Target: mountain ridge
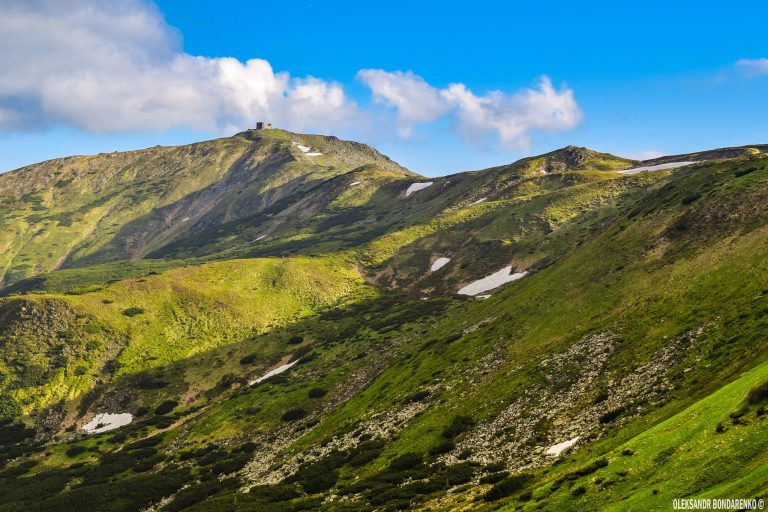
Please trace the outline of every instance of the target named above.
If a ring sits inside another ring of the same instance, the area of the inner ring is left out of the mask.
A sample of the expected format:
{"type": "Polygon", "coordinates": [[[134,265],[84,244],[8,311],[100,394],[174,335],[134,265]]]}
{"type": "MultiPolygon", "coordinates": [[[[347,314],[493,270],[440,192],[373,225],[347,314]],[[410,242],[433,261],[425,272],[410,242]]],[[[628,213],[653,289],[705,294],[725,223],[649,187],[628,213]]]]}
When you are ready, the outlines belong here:
{"type": "MultiPolygon", "coordinates": [[[[346,160],[333,156],[337,142],[274,131],[279,144],[260,146],[266,153],[304,164],[271,167],[277,174],[260,196],[260,183],[224,187],[235,196],[248,193],[255,205],[237,200],[215,202],[198,230],[157,245],[148,258],[88,262],[15,280],[0,302],[0,511],[70,509],[227,511],[234,510],[559,510],[665,508],[678,497],[766,496],[768,361],[766,289],[768,252],[768,158],[764,152],[713,150],[695,164],[631,174],[616,172],[648,164],[573,146],[486,170],[429,179],[400,170],[396,164],[360,163],[377,155],[351,145],[346,160]],[[473,282],[489,286],[473,296],[457,293],[473,282]],[[112,416],[130,421],[113,428],[112,416]]],[[[41,197],[23,215],[61,215],[41,197]]],[[[222,175],[221,168],[200,167],[209,177],[222,175]]]]}

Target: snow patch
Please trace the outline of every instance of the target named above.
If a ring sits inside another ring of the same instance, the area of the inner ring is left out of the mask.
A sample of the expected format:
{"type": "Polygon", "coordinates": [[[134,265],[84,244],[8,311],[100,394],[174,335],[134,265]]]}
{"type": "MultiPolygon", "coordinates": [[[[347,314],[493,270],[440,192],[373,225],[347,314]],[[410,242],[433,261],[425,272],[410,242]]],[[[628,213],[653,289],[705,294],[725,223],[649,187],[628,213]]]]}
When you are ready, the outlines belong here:
{"type": "Polygon", "coordinates": [[[443,257],[438,257],[433,263],[431,266],[430,270],[433,272],[440,269],[441,268],[451,261],[451,258],[443,257]]]}
{"type": "Polygon", "coordinates": [[[298,363],[299,359],[294,361],[280,366],[269,371],[260,377],[256,379],[248,382],[250,386],[261,382],[273,376],[284,372],[289,369],[297,363],[298,363]]]}
{"type": "Polygon", "coordinates": [[[414,183],[410,185],[406,191],[405,197],[406,196],[407,197],[411,195],[413,193],[424,189],[432,185],[435,182],[425,182],[421,183],[414,183]]]}
{"type": "Polygon", "coordinates": [[[673,162],[649,166],[640,167],[618,171],[620,173],[630,175],[650,171],[666,169],[671,169],[691,165],[699,162],[696,161],[682,161],[680,162],[673,162]]]}
{"type": "Polygon", "coordinates": [[[102,413],[96,415],[93,419],[82,427],[83,430],[91,434],[96,434],[109,431],[130,424],[133,418],[132,414],[128,413],[102,413]]]}
{"type": "Polygon", "coordinates": [[[562,452],[576,444],[579,439],[579,436],[576,437],[560,443],[554,445],[549,448],[546,452],[546,454],[555,456],[559,456],[562,452]]]}
{"type": "Polygon", "coordinates": [[[487,200],[487,197],[483,197],[469,204],[471,205],[468,206],[472,206],[483,202],[487,200]]]}
{"type": "Polygon", "coordinates": [[[303,153],[307,156],[311,157],[314,156],[320,156],[323,154],[319,152],[311,152],[312,148],[298,143],[296,142],[292,142],[294,146],[295,146],[303,153]]]}
{"type": "Polygon", "coordinates": [[[189,217],[185,217],[185,218],[181,220],[181,222],[185,222],[189,220],[189,217]]]}
{"type": "Polygon", "coordinates": [[[358,181],[356,181],[351,183],[350,182],[349,187],[350,187],[358,185],[362,182],[358,181]]]}
{"type": "Polygon", "coordinates": [[[498,287],[504,284],[521,278],[529,273],[526,271],[513,274],[511,265],[504,268],[492,274],[467,285],[457,291],[458,294],[474,296],[498,287]]]}
{"type": "Polygon", "coordinates": [[[483,300],[487,299],[491,297],[491,294],[485,294],[481,295],[476,295],[475,298],[479,300],[483,300]]]}

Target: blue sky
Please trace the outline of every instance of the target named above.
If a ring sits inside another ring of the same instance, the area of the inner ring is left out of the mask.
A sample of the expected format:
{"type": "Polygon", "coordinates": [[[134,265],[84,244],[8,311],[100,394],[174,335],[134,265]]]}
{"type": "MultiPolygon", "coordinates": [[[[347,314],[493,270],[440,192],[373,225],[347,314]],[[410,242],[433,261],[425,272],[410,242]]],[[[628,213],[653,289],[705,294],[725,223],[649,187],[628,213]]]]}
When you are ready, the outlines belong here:
{"type": "Polygon", "coordinates": [[[263,118],[292,129],[343,136],[370,143],[418,173],[436,175],[497,165],[573,143],[636,158],[725,146],[768,142],[768,60],[768,39],[763,28],[768,8],[763,2],[619,2],[352,2],[312,0],[291,2],[111,1],[71,0],[62,12],[48,2],[0,0],[0,60],[7,78],[0,78],[0,172],[52,157],[191,142],[234,133],[263,118]]]}

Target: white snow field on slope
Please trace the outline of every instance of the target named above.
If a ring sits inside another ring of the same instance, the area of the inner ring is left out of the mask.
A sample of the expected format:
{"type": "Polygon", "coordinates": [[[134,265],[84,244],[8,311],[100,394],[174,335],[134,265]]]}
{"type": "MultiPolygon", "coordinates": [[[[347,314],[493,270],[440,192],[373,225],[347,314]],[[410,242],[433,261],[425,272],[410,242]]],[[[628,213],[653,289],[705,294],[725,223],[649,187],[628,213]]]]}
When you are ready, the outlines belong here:
{"type": "Polygon", "coordinates": [[[300,144],[296,142],[292,142],[299,150],[307,156],[320,156],[323,154],[319,152],[312,152],[310,147],[300,144]]]}
{"type": "Polygon", "coordinates": [[[667,169],[671,169],[691,165],[699,162],[696,161],[682,161],[680,162],[674,162],[650,166],[639,167],[635,168],[618,171],[618,173],[630,175],[639,173],[643,172],[667,169]]]}
{"type": "Polygon", "coordinates": [[[490,275],[469,284],[458,290],[458,294],[474,296],[498,287],[506,283],[517,280],[528,274],[527,271],[516,273],[512,273],[512,267],[508,266],[490,275]]]}
{"type": "Polygon", "coordinates": [[[298,363],[299,359],[292,362],[287,363],[269,371],[260,377],[256,379],[248,382],[250,386],[261,382],[273,376],[284,372],[289,369],[297,363],[298,363]]]}
{"type": "Polygon", "coordinates": [[[132,414],[128,413],[101,413],[96,415],[93,419],[82,427],[83,430],[91,434],[106,432],[130,424],[133,418],[132,414]]]}
{"type": "Polygon", "coordinates": [[[413,193],[424,189],[432,185],[435,182],[425,182],[421,183],[414,183],[410,185],[406,191],[405,197],[406,196],[407,197],[411,195],[413,193]]]}
{"type": "Polygon", "coordinates": [[[579,440],[579,436],[576,437],[560,443],[554,445],[549,448],[546,452],[546,454],[555,456],[559,456],[563,451],[573,446],[579,440]]]}
{"type": "Polygon", "coordinates": [[[443,257],[438,257],[432,264],[430,270],[433,272],[440,269],[441,268],[451,261],[451,258],[443,257]]]}

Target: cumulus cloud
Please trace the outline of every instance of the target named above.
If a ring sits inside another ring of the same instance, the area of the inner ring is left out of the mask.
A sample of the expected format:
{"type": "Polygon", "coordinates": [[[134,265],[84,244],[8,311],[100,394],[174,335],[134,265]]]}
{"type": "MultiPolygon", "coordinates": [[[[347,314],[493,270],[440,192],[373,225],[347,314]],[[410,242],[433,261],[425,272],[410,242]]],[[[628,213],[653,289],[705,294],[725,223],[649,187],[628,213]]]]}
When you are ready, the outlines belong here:
{"type": "Polygon", "coordinates": [[[735,65],[747,74],[753,76],[764,75],[768,75],[768,58],[758,58],[754,59],[740,59],[735,65]]]}
{"type": "Polygon", "coordinates": [[[0,52],[0,67],[7,71],[0,75],[0,128],[11,130],[63,124],[94,132],[187,127],[216,131],[226,127],[251,125],[258,119],[267,119],[291,129],[323,128],[329,130],[353,124],[361,115],[355,103],[348,98],[340,84],[313,78],[292,78],[287,72],[275,72],[267,61],[258,58],[242,62],[232,58],[209,58],[190,55],[181,51],[178,34],[168,26],[155,6],[140,0],[75,0],[64,2],[53,0],[35,0],[27,2],[0,0],[0,47],[13,50],[0,52]]]}
{"type": "MultiPolygon", "coordinates": [[[[180,127],[228,133],[251,126],[259,119],[296,131],[366,132],[381,109],[360,106],[347,95],[341,83],[312,77],[293,77],[287,72],[274,70],[268,61],[256,58],[243,62],[233,58],[214,58],[190,55],[182,50],[180,34],[166,23],[159,9],[148,0],[0,0],[0,70],[0,132],[39,129],[62,125],[96,133],[138,130],[163,130],[180,127]]],[[[364,69],[356,75],[371,91],[372,102],[391,112],[396,121],[392,124],[400,137],[409,138],[415,126],[450,119],[463,139],[477,143],[495,134],[503,145],[513,150],[528,147],[535,131],[555,132],[575,127],[583,117],[570,88],[555,89],[547,77],[541,78],[536,87],[508,94],[496,90],[479,96],[459,82],[440,89],[411,72],[364,69]]],[[[385,136],[390,124],[379,123],[376,130],[385,136]]]]}
{"type": "Polygon", "coordinates": [[[536,131],[557,132],[574,128],[580,123],[583,116],[575,100],[572,89],[564,88],[559,91],[554,88],[549,78],[542,77],[536,89],[525,89],[509,96],[497,91],[493,91],[483,96],[474,95],[464,84],[453,84],[441,92],[447,101],[456,107],[459,121],[458,129],[468,140],[475,140],[488,134],[495,133],[505,147],[512,149],[523,149],[532,146],[531,134],[536,131]]]}
{"type": "Polygon", "coordinates": [[[414,124],[427,123],[435,120],[444,115],[450,110],[450,106],[438,89],[430,85],[422,78],[410,72],[388,72],[378,69],[366,69],[358,72],[358,78],[371,89],[374,101],[393,107],[398,111],[399,133],[406,138],[410,136],[414,124]]]}
{"type": "Polygon", "coordinates": [[[438,89],[411,72],[391,72],[370,69],[359,71],[358,76],[372,91],[375,99],[396,109],[401,133],[405,136],[409,135],[414,125],[432,121],[447,114],[454,116],[456,128],[465,139],[478,144],[489,135],[496,134],[503,145],[511,150],[530,147],[532,134],[536,131],[556,132],[571,129],[580,123],[583,116],[571,89],[564,87],[556,91],[548,77],[541,77],[537,88],[523,90],[510,95],[495,90],[479,97],[461,83],[452,84],[443,89],[438,89]]]}

